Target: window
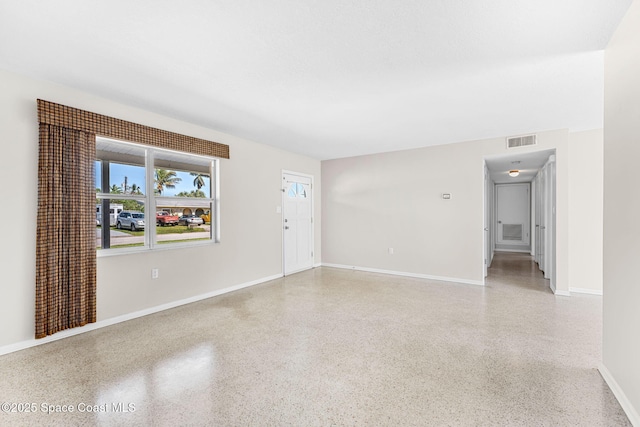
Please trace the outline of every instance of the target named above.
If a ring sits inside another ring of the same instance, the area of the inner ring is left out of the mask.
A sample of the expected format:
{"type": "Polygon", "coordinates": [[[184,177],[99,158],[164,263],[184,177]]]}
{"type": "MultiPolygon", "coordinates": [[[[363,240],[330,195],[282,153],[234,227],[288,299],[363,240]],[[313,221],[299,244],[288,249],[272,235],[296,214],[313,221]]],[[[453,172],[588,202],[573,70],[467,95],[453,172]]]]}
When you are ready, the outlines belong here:
{"type": "Polygon", "coordinates": [[[98,137],[96,141],[95,179],[96,195],[96,246],[99,250],[131,248],[152,249],[161,247],[199,244],[219,241],[219,219],[217,201],[217,181],[218,159],[183,153],[98,137]]]}
{"type": "MultiPolygon", "coordinates": [[[[128,249],[95,250],[96,244],[100,248],[111,248],[112,217],[116,223],[126,204],[138,215],[146,213],[153,219],[156,202],[154,190],[154,154],[165,149],[190,153],[199,156],[207,156],[204,161],[198,157],[186,159],[187,169],[195,173],[208,174],[212,178],[208,195],[210,226],[207,241],[217,241],[219,234],[219,220],[217,200],[217,161],[210,156],[229,159],[229,146],[219,143],[150,127],[38,99],[38,205],[36,235],[35,338],[42,338],[62,330],[96,322],[96,252],[106,253],[128,249]],[[131,144],[124,144],[106,140],[100,140],[100,153],[96,157],[97,135],[136,142],[161,149],[153,150],[131,144]],[[114,168],[126,168],[127,179],[119,184],[114,168]],[[135,181],[129,181],[130,173],[144,171],[144,177],[135,176],[135,181]],[[201,163],[208,164],[207,170],[199,171],[201,163]],[[96,219],[93,208],[94,199],[96,204],[96,219]],[[50,268],[57,265],[64,268],[50,268]]],[[[155,226],[149,227],[147,222],[143,237],[132,234],[126,237],[114,235],[114,247],[130,245],[153,249],[160,244],[155,226]],[[124,237],[132,241],[128,243],[123,242],[124,237]]],[[[180,244],[174,239],[172,245],[199,244],[195,240],[180,244]]],[[[140,233],[137,228],[138,223],[130,233],[140,233]]]]}
{"type": "Polygon", "coordinates": [[[299,183],[291,183],[288,190],[287,194],[289,198],[305,198],[307,197],[307,193],[305,189],[303,184],[299,183]]]}

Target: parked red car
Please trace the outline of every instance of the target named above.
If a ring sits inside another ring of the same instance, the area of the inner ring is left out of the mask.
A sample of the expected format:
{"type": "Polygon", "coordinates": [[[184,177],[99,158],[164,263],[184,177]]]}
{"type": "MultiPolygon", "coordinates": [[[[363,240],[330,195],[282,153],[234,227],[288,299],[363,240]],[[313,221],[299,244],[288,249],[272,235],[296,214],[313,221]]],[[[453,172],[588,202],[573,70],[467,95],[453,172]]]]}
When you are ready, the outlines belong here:
{"type": "Polygon", "coordinates": [[[172,225],[177,225],[179,220],[179,217],[164,211],[161,211],[156,213],[156,221],[157,225],[165,226],[172,225]]]}

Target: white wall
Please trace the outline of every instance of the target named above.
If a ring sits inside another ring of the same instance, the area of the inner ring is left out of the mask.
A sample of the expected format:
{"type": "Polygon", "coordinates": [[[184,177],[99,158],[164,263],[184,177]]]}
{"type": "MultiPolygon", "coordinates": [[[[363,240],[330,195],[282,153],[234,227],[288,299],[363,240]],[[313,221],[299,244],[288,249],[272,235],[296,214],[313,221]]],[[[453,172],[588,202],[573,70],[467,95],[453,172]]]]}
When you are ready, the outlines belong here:
{"type": "MultiPolygon", "coordinates": [[[[323,161],[322,166],[323,240],[323,264],[334,264],[446,278],[451,280],[483,283],[483,186],[484,156],[500,154],[513,154],[518,151],[507,150],[504,137],[487,140],[465,142],[390,153],[323,161]],[[441,193],[452,193],[452,200],[442,200],[441,193]],[[394,247],[394,255],[388,253],[388,247],[394,247]]],[[[557,215],[558,291],[567,293],[569,289],[569,212],[568,199],[569,167],[568,130],[539,132],[537,147],[519,147],[520,152],[550,149],[557,149],[557,215]]]]}
{"type": "Polygon", "coordinates": [[[640,201],[638,165],[640,152],[640,2],[635,0],[609,44],[605,53],[605,99],[604,168],[604,300],[603,323],[603,354],[604,374],[615,393],[636,425],[640,426],[640,343],[640,201]]]}
{"type": "Polygon", "coordinates": [[[569,280],[571,292],[602,293],[602,284],[603,200],[603,130],[593,130],[584,132],[573,133],[569,134],[569,146],[570,158],[569,207],[570,211],[569,232],[571,244],[569,250],[569,280]]]}
{"type": "Polygon", "coordinates": [[[38,142],[36,102],[38,98],[196,137],[212,140],[230,145],[230,160],[222,160],[220,168],[221,202],[221,243],[204,247],[140,253],[123,256],[99,257],[98,262],[98,322],[119,316],[272,276],[282,274],[282,233],[281,214],[276,214],[276,207],[281,204],[281,170],[285,169],[314,175],[316,179],[315,198],[315,263],[321,260],[320,161],[248,141],[208,129],[120,104],[69,88],[0,71],[0,170],[4,179],[0,189],[0,198],[5,204],[1,211],[5,220],[1,235],[0,256],[0,348],[31,340],[34,334],[35,220],[37,201],[37,156],[38,142]],[[149,274],[152,268],[160,268],[160,278],[152,281],[149,274]]]}

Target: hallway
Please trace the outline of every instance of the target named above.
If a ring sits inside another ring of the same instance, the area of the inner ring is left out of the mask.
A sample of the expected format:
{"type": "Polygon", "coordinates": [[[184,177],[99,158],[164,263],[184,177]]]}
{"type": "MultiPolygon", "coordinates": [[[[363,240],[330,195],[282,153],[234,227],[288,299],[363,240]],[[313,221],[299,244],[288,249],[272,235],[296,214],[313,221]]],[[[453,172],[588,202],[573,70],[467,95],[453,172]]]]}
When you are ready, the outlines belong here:
{"type": "Polygon", "coordinates": [[[485,284],[497,286],[516,286],[532,290],[537,290],[553,294],[549,286],[549,280],[544,278],[542,271],[540,271],[532,256],[527,253],[507,252],[496,252],[491,265],[488,270],[488,276],[485,284]]]}
{"type": "Polygon", "coordinates": [[[288,425],[465,426],[627,426],[631,425],[596,368],[601,358],[601,298],[592,296],[555,297],[539,274],[521,254],[498,254],[485,287],[330,268],[317,268],[252,287],[0,357],[0,402],[32,402],[38,405],[36,413],[0,413],[0,424],[27,425],[167,425],[274,426],[288,425]],[[41,404],[74,406],[75,412],[44,414],[41,404]],[[79,412],[79,405],[106,405],[107,411],[79,412]],[[133,405],[135,412],[114,411],[118,403],[133,405]]]}

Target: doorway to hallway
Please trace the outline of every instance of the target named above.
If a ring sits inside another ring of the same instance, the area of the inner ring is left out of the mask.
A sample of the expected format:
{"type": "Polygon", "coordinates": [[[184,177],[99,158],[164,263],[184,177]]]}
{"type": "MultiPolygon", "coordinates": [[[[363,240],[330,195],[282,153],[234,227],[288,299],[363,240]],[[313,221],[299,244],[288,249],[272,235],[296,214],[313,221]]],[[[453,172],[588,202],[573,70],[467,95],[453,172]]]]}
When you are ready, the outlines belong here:
{"type": "Polygon", "coordinates": [[[555,291],[555,268],[556,202],[555,149],[514,154],[490,156],[485,158],[484,213],[484,245],[485,278],[489,273],[488,267],[493,266],[493,256],[499,252],[522,252],[530,256],[536,266],[548,280],[548,286],[555,291]]]}

